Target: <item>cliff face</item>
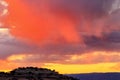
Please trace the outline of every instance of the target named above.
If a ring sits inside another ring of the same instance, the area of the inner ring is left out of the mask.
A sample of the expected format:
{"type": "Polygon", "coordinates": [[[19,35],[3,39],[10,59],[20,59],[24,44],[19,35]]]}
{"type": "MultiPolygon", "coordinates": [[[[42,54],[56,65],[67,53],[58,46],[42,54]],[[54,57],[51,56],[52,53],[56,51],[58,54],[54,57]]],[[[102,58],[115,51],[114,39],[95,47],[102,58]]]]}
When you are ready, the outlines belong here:
{"type": "Polygon", "coordinates": [[[18,68],[13,70],[8,73],[1,72],[0,75],[0,80],[79,80],[71,77],[70,77],[60,74],[54,70],[52,70],[44,68],[30,67],[23,68],[25,67],[21,68],[18,68]]]}

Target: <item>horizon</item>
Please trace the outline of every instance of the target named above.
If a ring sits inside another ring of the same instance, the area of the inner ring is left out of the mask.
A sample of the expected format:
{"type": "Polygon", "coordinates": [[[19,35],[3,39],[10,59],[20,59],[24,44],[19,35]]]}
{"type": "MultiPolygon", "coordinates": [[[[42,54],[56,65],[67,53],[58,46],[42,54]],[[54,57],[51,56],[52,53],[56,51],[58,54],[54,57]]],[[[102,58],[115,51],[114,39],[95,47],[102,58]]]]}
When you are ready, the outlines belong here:
{"type": "MultiPolygon", "coordinates": [[[[47,68],[41,67],[32,67],[35,68],[39,68],[48,69],[52,70],[50,71],[55,70],[55,72],[58,72],[59,74],[69,75],[73,74],[72,75],[76,74],[74,75],[79,74],[116,74],[116,73],[120,74],[120,72],[92,72],[84,73],[86,72],[80,73],[59,73],[58,71],[54,69],[47,68]]],[[[1,72],[3,72],[8,73],[13,70],[20,68],[27,68],[28,66],[26,67],[22,67],[14,68],[15,69],[4,71],[6,70],[0,71],[1,72]]],[[[31,67],[33,66],[29,66],[30,67],[31,67]]]]}
{"type": "Polygon", "coordinates": [[[0,71],[9,71],[18,67],[27,66],[46,67],[44,68],[54,69],[60,73],[63,74],[86,73],[90,73],[99,72],[103,73],[108,72],[120,72],[120,0],[91,0],[91,2],[88,0],[33,0],[35,1],[29,0],[0,0],[0,62],[1,66],[0,67],[0,71]]]}

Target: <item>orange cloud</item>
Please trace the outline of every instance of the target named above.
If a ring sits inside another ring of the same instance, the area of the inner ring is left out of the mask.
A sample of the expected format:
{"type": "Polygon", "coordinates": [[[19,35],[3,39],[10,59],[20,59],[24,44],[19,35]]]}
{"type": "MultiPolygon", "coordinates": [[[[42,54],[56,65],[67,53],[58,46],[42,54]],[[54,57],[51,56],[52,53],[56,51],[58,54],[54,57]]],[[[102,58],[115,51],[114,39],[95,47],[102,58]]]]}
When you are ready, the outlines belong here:
{"type": "MultiPolygon", "coordinates": [[[[9,5],[9,11],[8,22],[11,28],[11,33],[16,36],[24,38],[34,42],[35,43],[39,44],[40,43],[44,44],[45,43],[56,43],[54,44],[64,41],[62,42],[74,43],[83,42],[82,33],[86,33],[88,35],[95,35],[100,36],[102,33],[104,25],[104,20],[106,20],[106,16],[105,19],[103,17],[98,19],[99,16],[104,16],[108,13],[106,9],[106,11],[102,10],[103,4],[101,1],[98,1],[102,4],[98,6],[96,6],[96,4],[100,4],[95,2],[89,4],[89,6],[88,6],[86,1],[75,1],[68,3],[66,1],[62,1],[58,0],[59,4],[55,1],[54,0],[50,1],[49,0],[43,1],[45,0],[37,1],[37,0],[33,2],[33,3],[26,0],[25,1],[17,0],[7,0],[7,1],[9,5]],[[82,5],[77,4],[75,3],[79,3],[82,5]],[[93,24],[96,23],[100,25],[93,24]],[[97,7],[98,9],[94,8],[97,7]],[[12,27],[13,25],[14,27],[14,28],[12,27]],[[99,12],[98,10],[99,8],[99,12]],[[77,6],[74,6],[75,5],[77,6]],[[91,6],[92,5],[94,6],[91,6]]],[[[107,3],[106,1],[106,7],[107,7],[109,2],[107,3]]],[[[111,4],[111,1],[110,2],[111,4]]]]}
{"type": "Polygon", "coordinates": [[[66,41],[71,43],[72,42],[79,42],[82,40],[79,37],[78,33],[76,31],[74,26],[76,25],[70,20],[72,19],[62,18],[61,17],[61,16],[56,17],[54,16],[49,12],[48,11],[45,7],[46,4],[42,3],[44,4],[44,9],[40,8],[33,8],[33,6],[28,5],[24,3],[22,2],[24,1],[18,0],[8,0],[9,6],[9,12],[8,21],[11,26],[16,26],[13,28],[11,28],[11,31],[13,35],[27,39],[29,39],[29,40],[39,44],[40,43],[50,43],[48,42],[52,43],[54,42],[55,44],[58,40],[58,43],[60,38],[60,40],[62,39],[66,41]]]}
{"type": "Polygon", "coordinates": [[[30,66],[44,67],[57,70],[58,71],[61,73],[83,73],[100,72],[118,72],[120,71],[119,66],[119,55],[117,52],[106,54],[108,53],[102,52],[95,52],[90,54],[76,55],[71,55],[70,57],[70,55],[66,57],[55,54],[53,55],[49,55],[48,57],[43,55],[43,54],[36,55],[30,54],[18,54],[14,55],[16,54],[10,56],[5,60],[0,60],[0,62],[2,65],[0,67],[1,71],[4,70],[4,71],[8,71],[17,67],[30,66]],[[114,60],[118,60],[118,61],[113,62],[114,60]],[[112,56],[116,56],[114,55],[118,56],[118,57],[114,57],[112,56]]]}
{"type": "Polygon", "coordinates": [[[69,63],[67,64],[92,64],[103,63],[107,63],[114,62],[112,63],[117,62],[119,62],[120,61],[119,56],[120,58],[119,52],[101,52],[98,51],[94,52],[81,54],[77,54],[69,56],[69,58],[65,59],[64,63],[65,61],[65,64],[69,63]]]}
{"type": "Polygon", "coordinates": [[[117,52],[90,52],[92,53],[77,54],[65,54],[61,56],[61,54],[54,54],[56,53],[52,54],[52,53],[48,56],[44,55],[46,54],[40,54],[42,53],[38,54],[29,53],[25,54],[26,53],[22,54],[16,54],[16,55],[14,54],[8,57],[7,60],[20,63],[22,62],[29,63],[29,62],[33,63],[37,62],[35,63],[41,62],[41,64],[49,63],[53,63],[57,64],[55,63],[64,64],[69,64],[67,65],[72,64],[91,64],[106,63],[116,63],[120,61],[119,57],[120,57],[119,53],[117,52]]]}
{"type": "MultiPolygon", "coordinates": [[[[116,27],[110,28],[108,31],[108,27],[106,27],[109,23],[109,16],[111,19],[111,17],[108,13],[109,7],[111,3],[112,5],[112,1],[104,2],[106,3],[106,7],[104,4],[101,0],[97,1],[98,2],[94,1],[91,4],[90,2],[88,6],[86,1],[73,1],[69,3],[66,2],[68,1],[64,1],[58,0],[59,3],[53,0],[52,1],[46,0],[47,1],[41,0],[39,1],[35,0],[34,2],[27,0],[23,1],[19,0],[7,0],[7,1],[9,5],[8,10],[9,8],[9,16],[7,17],[7,21],[9,25],[11,28],[11,32],[15,37],[26,39],[34,43],[39,44],[48,44],[75,43],[83,43],[84,41],[84,40],[83,36],[86,35],[88,36],[93,35],[100,37],[104,34],[102,33],[106,33],[112,31],[110,30],[116,27]],[[76,3],[80,3],[82,5],[80,5],[76,3]],[[103,10],[103,4],[105,8],[103,10]],[[106,15],[107,13],[107,17],[106,15]]],[[[110,14],[114,16],[112,16],[112,20],[116,15],[112,14],[110,14]]]]}

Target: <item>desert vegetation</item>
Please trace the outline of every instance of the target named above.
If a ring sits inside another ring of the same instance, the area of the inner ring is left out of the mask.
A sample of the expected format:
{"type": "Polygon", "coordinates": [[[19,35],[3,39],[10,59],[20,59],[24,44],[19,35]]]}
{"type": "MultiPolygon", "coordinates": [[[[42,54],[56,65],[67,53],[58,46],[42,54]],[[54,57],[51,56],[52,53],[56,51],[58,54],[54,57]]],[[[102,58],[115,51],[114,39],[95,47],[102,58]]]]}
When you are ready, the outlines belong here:
{"type": "Polygon", "coordinates": [[[9,72],[4,73],[6,72],[0,72],[0,80],[79,80],[72,77],[70,77],[60,74],[54,70],[52,70],[45,68],[30,67],[20,67],[18,68],[13,70],[9,72]]]}

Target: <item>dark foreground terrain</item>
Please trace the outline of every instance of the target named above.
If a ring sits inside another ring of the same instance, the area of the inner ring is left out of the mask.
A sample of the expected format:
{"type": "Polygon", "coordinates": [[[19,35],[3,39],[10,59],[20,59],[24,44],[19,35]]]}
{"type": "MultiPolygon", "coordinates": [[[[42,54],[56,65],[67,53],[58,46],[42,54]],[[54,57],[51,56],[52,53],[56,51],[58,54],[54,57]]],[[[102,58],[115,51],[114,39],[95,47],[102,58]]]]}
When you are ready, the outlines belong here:
{"type": "Polygon", "coordinates": [[[78,80],[78,79],[71,77],[70,77],[60,74],[54,70],[52,70],[44,68],[30,67],[25,67],[27,68],[21,67],[23,68],[18,68],[6,73],[4,72],[0,72],[0,80],[78,80]]]}
{"type": "Polygon", "coordinates": [[[120,73],[92,73],[88,74],[71,74],[67,76],[71,76],[77,78],[81,80],[120,80],[120,73]]]}

